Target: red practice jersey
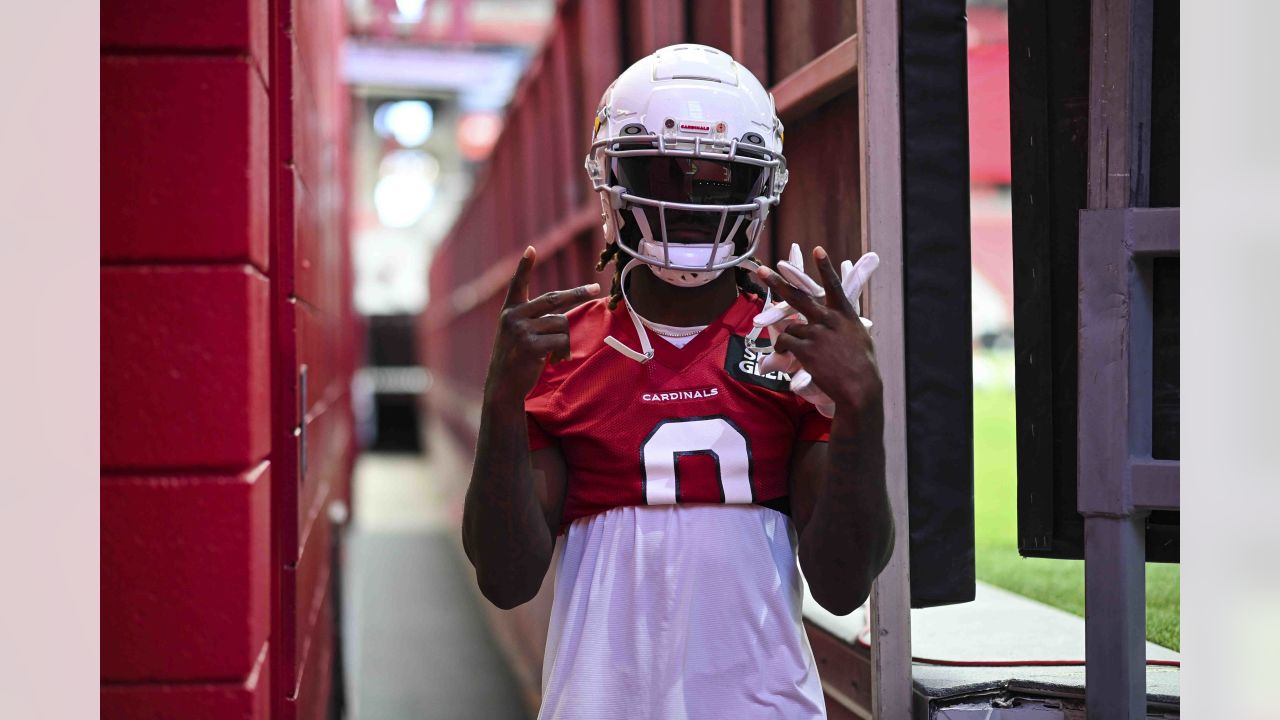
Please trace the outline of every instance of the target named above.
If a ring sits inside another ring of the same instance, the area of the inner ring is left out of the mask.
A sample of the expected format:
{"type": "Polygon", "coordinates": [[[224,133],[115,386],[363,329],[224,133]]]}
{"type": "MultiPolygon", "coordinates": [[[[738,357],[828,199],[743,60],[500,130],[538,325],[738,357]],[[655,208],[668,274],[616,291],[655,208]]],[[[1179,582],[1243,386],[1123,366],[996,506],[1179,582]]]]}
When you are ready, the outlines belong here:
{"type": "MultiPolygon", "coordinates": [[[[588,302],[568,312],[571,359],[547,366],[526,401],[531,451],[558,445],[567,465],[567,491],[561,525],[620,506],[684,503],[755,503],[786,510],[791,452],[797,441],[827,441],[831,424],[811,404],[790,392],[786,373],[760,374],[757,363],[764,357],[746,347],[745,338],[763,304],[756,295],[744,295],[682,349],[653,336],[654,359],[642,365],[603,343],[611,335],[633,348],[640,342],[623,303],[609,311],[606,298],[588,302]]],[[[757,344],[768,345],[767,334],[757,344]]]]}

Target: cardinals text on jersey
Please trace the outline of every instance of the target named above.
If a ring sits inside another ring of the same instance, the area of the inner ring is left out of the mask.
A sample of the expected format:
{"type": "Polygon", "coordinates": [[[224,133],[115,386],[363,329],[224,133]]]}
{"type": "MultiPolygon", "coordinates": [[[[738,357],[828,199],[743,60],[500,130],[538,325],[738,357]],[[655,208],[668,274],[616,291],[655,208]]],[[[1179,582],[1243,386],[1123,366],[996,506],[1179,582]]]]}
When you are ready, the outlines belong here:
{"type": "Polygon", "coordinates": [[[756,296],[745,295],[682,349],[661,340],[654,343],[655,357],[643,365],[626,358],[602,342],[608,334],[635,343],[635,330],[622,306],[610,311],[604,298],[583,305],[569,312],[571,359],[548,366],[526,400],[531,450],[557,445],[566,460],[568,480],[562,524],[619,506],[683,503],[755,503],[775,506],[787,496],[790,458],[796,441],[825,441],[831,425],[806,402],[788,391],[785,379],[758,374],[755,357],[746,357],[743,340],[762,304],[756,296]]]}

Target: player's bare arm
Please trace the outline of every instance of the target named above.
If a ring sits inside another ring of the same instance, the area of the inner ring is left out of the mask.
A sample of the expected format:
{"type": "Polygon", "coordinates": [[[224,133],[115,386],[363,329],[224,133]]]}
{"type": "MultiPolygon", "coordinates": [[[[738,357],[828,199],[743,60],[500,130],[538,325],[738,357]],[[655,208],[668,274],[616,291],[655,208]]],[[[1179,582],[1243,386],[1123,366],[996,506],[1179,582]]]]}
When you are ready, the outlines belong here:
{"type": "Polygon", "coordinates": [[[822,247],[813,252],[826,293],[821,302],[787,283],[781,276],[762,266],[758,275],[777,294],[805,316],[807,323],[790,325],[773,344],[778,352],[791,352],[835,404],[829,443],[799,443],[792,462],[791,485],[794,518],[800,538],[799,561],[815,600],[832,613],[844,615],[859,607],[869,594],[872,582],[887,563],[893,544],[893,525],[885,483],[882,385],[871,338],[842,289],[839,276],[822,247]]]}
{"type": "Polygon", "coordinates": [[[569,358],[568,320],[560,313],[597,295],[600,287],[594,283],[567,290],[549,292],[529,301],[528,284],[536,253],[531,246],[521,259],[511,281],[501,313],[485,387],[480,430],[471,480],[465,500],[462,530],[464,549],[476,570],[479,587],[488,600],[506,610],[528,601],[536,594],[550,564],[564,496],[565,466],[558,450],[551,447],[530,454],[524,400],[537,381],[545,362],[569,358]]]}

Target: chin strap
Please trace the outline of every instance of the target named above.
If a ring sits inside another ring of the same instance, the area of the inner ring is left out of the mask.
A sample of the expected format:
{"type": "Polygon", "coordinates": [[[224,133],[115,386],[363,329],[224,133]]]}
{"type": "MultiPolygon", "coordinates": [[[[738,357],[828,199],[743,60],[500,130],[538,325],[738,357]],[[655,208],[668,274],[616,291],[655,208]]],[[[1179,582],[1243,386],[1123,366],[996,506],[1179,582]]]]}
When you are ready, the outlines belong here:
{"type": "Polygon", "coordinates": [[[646,363],[654,357],[654,352],[641,316],[634,310],[627,295],[626,286],[626,277],[636,266],[645,264],[638,259],[632,259],[625,265],[619,278],[619,285],[624,303],[637,332],[640,342],[642,352],[638,352],[630,348],[613,336],[606,337],[604,342],[617,351],[627,357],[640,363],[646,363]]]}
{"type": "MultiPolygon", "coordinates": [[[[633,257],[624,267],[619,277],[622,298],[637,333],[641,347],[640,353],[629,347],[612,335],[605,338],[605,344],[627,357],[640,363],[646,363],[654,357],[654,353],[645,324],[645,319],[636,312],[629,300],[626,288],[626,277],[635,267],[647,264],[633,257]]],[[[745,346],[763,354],[773,352],[771,347],[757,347],[756,343],[765,326],[757,325],[745,337],[745,346]]],[[[754,269],[760,265],[747,258],[740,265],[754,269]]],[[[766,289],[765,308],[771,305],[771,289],[766,289]]]]}

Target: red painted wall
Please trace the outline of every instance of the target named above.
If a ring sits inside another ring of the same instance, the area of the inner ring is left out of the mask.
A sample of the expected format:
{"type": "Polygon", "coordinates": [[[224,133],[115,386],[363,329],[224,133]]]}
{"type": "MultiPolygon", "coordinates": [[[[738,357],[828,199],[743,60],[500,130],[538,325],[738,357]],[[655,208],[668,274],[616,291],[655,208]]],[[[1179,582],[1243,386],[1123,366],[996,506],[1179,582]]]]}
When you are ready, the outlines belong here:
{"type": "Polygon", "coordinates": [[[108,0],[102,6],[102,217],[101,693],[103,718],[318,718],[324,715],[332,653],[328,501],[348,498],[354,446],[348,391],[355,345],[345,207],[348,94],[337,73],[344,22],[340,0],[227,0],[215,3],[175,3],[158,0],[108,0]],[[307,379],[303,407],[302,366],[307,379]]]}

